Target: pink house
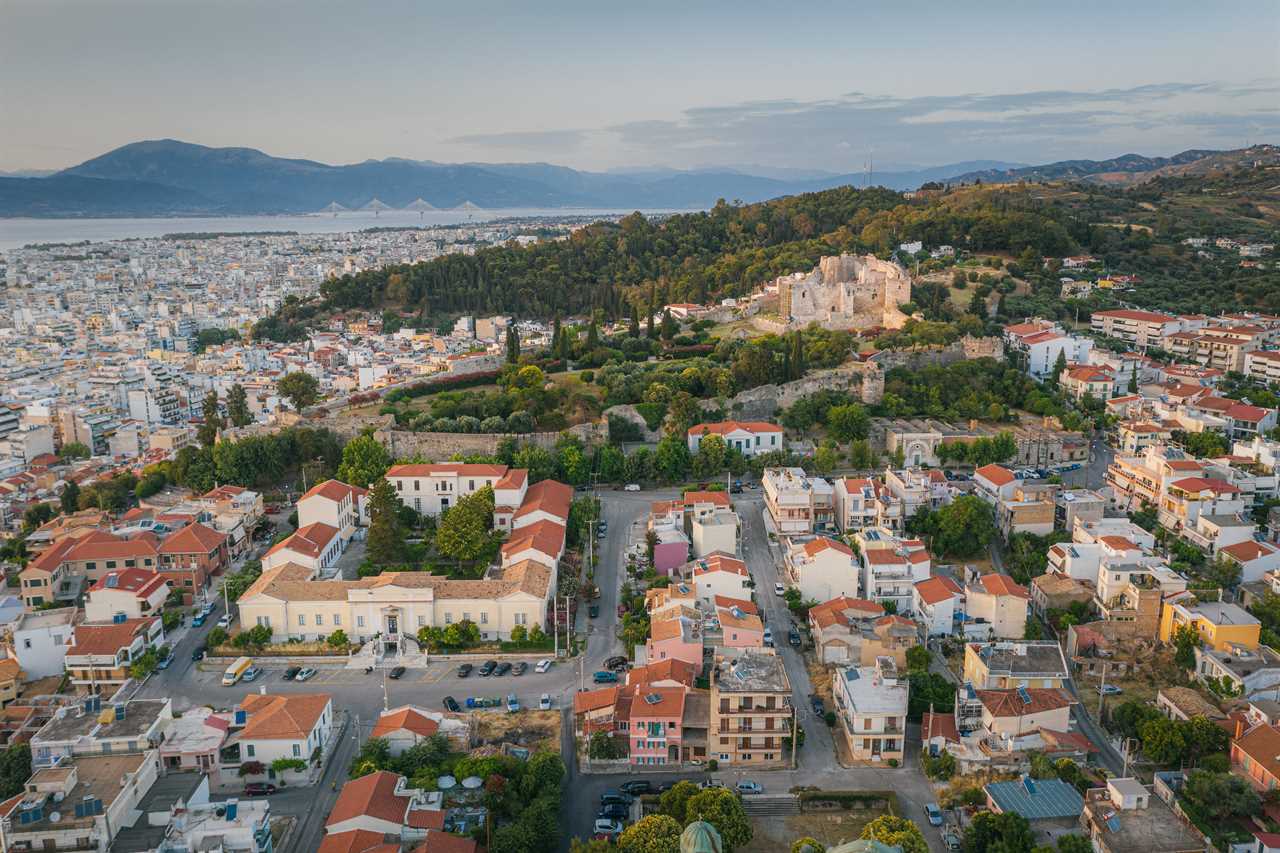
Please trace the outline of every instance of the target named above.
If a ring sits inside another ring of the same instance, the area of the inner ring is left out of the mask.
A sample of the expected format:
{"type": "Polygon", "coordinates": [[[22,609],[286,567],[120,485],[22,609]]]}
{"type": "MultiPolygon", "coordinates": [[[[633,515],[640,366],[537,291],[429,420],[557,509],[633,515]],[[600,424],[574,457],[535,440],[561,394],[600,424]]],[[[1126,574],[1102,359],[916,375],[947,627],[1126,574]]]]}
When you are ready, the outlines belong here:
{"type": "Polygon", "coordinates": [[[686,687],[661,687],[640,684],[631,698],[628,724],[628,734],[630,742],[630,763],[634,765],[660,765],[680,762],[682,730],[686,687]]]}
{"type": "Polygon", "coordinates": [[[660,573],[670,575],[674,569],[684,564],[688,559],[690,542],[684,528],[685,508],[680,500],[655,502],[651,507],[649,529],[656,538],[653,557],[654,569],[660,573]]]}
{"type": "Polygon", "coordinates": [[[650,623],[650,639],[646,642],[647,664],[670,659],[682,660],[700,666],[703,658],[703,644],[701,623],[698,619],[673,611],[661,618],[650,623]]]}
{"type": "Polygon", "coordinates": [[[762,648],[764,644],[763,636],[764,626],[756,606],[750,601],[730,598],[717,595],[715,599],[717,616],[723,636],[719,645],[735,648],[762,648]]]}

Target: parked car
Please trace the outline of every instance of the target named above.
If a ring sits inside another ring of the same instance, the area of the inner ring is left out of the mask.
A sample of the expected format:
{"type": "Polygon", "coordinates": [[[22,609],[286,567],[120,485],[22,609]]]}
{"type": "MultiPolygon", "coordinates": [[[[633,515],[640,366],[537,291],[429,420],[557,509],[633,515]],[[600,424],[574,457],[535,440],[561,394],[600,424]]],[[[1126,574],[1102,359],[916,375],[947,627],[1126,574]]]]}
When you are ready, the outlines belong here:
{"type": "Polygon", "coordinates": [[[788,630],[788,642],[794,646],[801,646],[801,636],[798,630],[794,626],[788,630]]]}
{"type": "Polygon", "coordinates": [[[739,782],[735,786],[735,790],[741,795],[757,795],[763,793],[763,788],[759,783],[749,780],[744,780],[739,782]]]}
{"type": "Polygon", "coordinates": [[[776,595],[780,597],[784,596],[785,592],[784,585],[780,582],[775,582],[774,587],[775,596],[776,595]]]}
{"type": "Polygon", "coordinates": [[[261,673],[261,669],[257,667],[251,667],[245,671],[241,677],[241,681],[245,683],[254,681],[261,673]]]}
{"type": "Polygon", "coordinates": [[[605,668],[611,670],[616,670],[620,668],[625,668],[628,662],[627,656],[617,655],[606,659],[604,663],[605,668]]]}
{"type": "Polygon", "coordinates": [[[607,789],[602,794],[600,800],[602,806],[617,804],[629,806],[634,798],[617,789],[607,789]]]}
{"type": "Polygon", "coordinates": [[[207,650],[206,646],[199,646],[192,650],[192,659],[193,662],[201,660],[205,657],[207,650]]]}
{"type": "Polygon", "coordinates": [[[246,797],[265,796],[275,794],[277,790],[276,786],[270,783],[258,782],[245,784],[243,795],[246,797]]]}
{"type": "Polygon", "coordinates": [[[1113,696],[1122,694],[1123,692],[1122,688],[1111,684],[1101,685],[1098,688],[1098,693],[1103,696],[1113,696]]]}
{"type": "Polygon", "coordinates": [[[603,805],[599,813],[600,817],[622,820],[626,819],[630,815],[630,810],[628,806],[616,803],[607,805],[603,805]]]}
{"type": "Polygon", "coordinates": [[[313,668],[304,668],[296,675],[295,680],[299,682],[306,682],[317,674],[317,670],[313,668]]]}
{"type": "Polygon", "coordinates": [[[741,494],[743,491],[743,486],[742,481],[736,480],[731,484],[730,491],[731,494],[741,494]]]}
{"type": "Polygon", "coordinates": [[[763,643],[765,647],[773,648],[773,637],[771,629],[766,628],[763,633],[763,643]]]}
{"type": "Polygon", "coordinates": [[[540,673],[546,673],[552,666],[552,661],[548,659],[539,660],[535,667],[535,672],[540,673]]]}
{"type": "Polygon", "coordinates": [[[192,625],[195,627],[202,627],[205,623],[207,617],[203,612],[195,614],[192,619],[192,625]]]}
{"type": "Polygon", "coordinates": [[[165,670],[173,663],[173,655],[170,651],[165,657],[157,662],[156,667],[159,670],[165,670]]]}
{"type": "Polygon", "coordinates": [[[508,695],[506,702],[507,711],[511,714],[520,710],[520,705],[515,694],[514,693],[508,695]]]}
{"type": "Polygon", "coordinates": [[[620,789],[625,793],[633,797],[653,792],[653,787],[651,782],[647,780],[630,780],[620,785],[620,789]]]}
{"type": "Polygon", "coordinates": [[[388,677],[394,680],[399,680],[406,672],[406,667],[399,665],[390,670],[388,677]]]}
{"type": "Polygon", "coordinates": [[[479,670],[479,675],[483,677],[487,677],[491,675],[497,667],[497,662],[494,660],[486,660],[481,666],[479,670]]]}
{"type": "Polygon", "coordinates": [[[605,818],[597,818],[594,823],[594,833],[612,836],[621,833],[623,829],[623,825],[621,821],[605,818]]]}
{"type": "Polygon", "coordinates": [[[539,705],[540,710],[549,710],[552,706],[552,701],[549,693],[543,693],[540,698],[539,705]]]}
{"type": "Polygon", "coordinates": [[[498,665],[494,672],[494,676],[503,676],[512,670],[512,663],[504,661],[498,664],[498,665]]]}
{"type": "Polygon", "coordinates": [[[600,608],[598,604],[593,603],[588,606],[588,613],[590,618],[598,618],[600,612],[600,608]]]}
{"type": "Polygon", "coordinates": [[[631,483],[624,486],[624,491],[631,492],[638,492],[641,490],[638,484],[631,483]]]}
{"type": "Polygon", "coordinates": [[[813,712],[816,716],[823,716],[825,713],[825,707],[823,699],[816,694],[810,694],[809,698],[813,712]]]}
{"type": "Polygon", "coordinates": [[[929,823],[934,826],[943,826],[943,818],[942,813],[936,803],[928,803],[924,806],[929,823]]]}
{"type": "Polygon", "coordinates": [[[465,678],[469,676],[475,667],[470,663],[463,663],[458,667],[457,674],[459,678],[465,678]]]}
{"type": "Polygon", "coordinates": [[[443,701],[443,705],[449,712],[456,713],[460,712],[460,707],[455,699],[451,696],[446,696],[443,701]]]}
{"type": "Polygon", "coordinates": [[[291,681],[295,679],[297,675],[301,672],[302,668],[298,666],[291,666],[286,668],[282,675],[282,680],[291,681]]]}
{"type": "Polygon", "coordinates": [[[618,677],[615,673],[608,671],[598,671],[593,674],[593,682],[597,684],[616,683],[619,681],[618,677]]]}
{"type": "Polygon", "coordinates": [[[524,661],[520,661],[516,663],[512,669],[512,676],[518,676],[522,675],[528,670],[528,664],[524,661]]]}
{"type": "Polygon", "coordinates": [[[219,619],[216,626],[222,628],[225,630],[229,629],[232,621],[230,614],[224,614],[219,619]]]}

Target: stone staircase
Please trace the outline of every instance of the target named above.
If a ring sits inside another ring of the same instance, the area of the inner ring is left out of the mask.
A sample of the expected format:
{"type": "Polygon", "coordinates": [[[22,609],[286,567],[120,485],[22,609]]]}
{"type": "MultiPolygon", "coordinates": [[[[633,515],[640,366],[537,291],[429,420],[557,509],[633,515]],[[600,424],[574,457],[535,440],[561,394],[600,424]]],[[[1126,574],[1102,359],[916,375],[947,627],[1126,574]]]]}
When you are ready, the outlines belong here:
{"type": "Polygon", "coordinates": [[[754,817],[765,817],[797,815],[801,813],[799,798],[792,795],[749,795],[742,798],[743,807],[747,815],[754,817]]]}

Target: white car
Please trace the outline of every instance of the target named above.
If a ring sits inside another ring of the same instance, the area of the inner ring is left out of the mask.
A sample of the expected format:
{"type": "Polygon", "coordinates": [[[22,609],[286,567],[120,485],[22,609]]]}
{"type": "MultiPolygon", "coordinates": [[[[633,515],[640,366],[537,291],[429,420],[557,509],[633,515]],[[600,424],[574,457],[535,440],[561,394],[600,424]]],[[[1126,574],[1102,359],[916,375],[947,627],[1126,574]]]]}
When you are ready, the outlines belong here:
{"type": "Polygon", "coordinates": [[[780,597],[784,595],[785,592],[783,584],[780,582],[775,582],[774,588],[775,594],[780,597]]]}
{"type": "Polygon", "coordinates": [[[540,710],[549,710],[552,706],[552,701],[549,693],[543,693],[540,698],[539,705],[540,710]]]}
{"type": "Polygon", "coordinates": [[[615,835],[622,832],[623,828],[623,824],[619,821],[606,818],[597,818],[594,823],[594,832],[598,834],[604,834],[615,835]]]}
{"type": "Polygon", "coordinates": [[[638,484],[631,483],[624,486],[624,491],[631,492],[639,492],[641,489],[638,484]]]}
{"type": "Polygon", "coordinates": [[[225,614],[217,621],[217,627],[227,630],[230,626],[232,621],[230,614],[225,614]]]}
{"type": "Polygon", "coordinates": [[[535,666],[535,673],[546,673],[553,665],[551,660],[547,659],[544,659],[537,662],[535,666]]]}
{"type": "Polygon", "coordinates": [[[765,647],[773,648],[773,638],[771,629],[765,629],[763,633],[763,643],[765,647]]]}

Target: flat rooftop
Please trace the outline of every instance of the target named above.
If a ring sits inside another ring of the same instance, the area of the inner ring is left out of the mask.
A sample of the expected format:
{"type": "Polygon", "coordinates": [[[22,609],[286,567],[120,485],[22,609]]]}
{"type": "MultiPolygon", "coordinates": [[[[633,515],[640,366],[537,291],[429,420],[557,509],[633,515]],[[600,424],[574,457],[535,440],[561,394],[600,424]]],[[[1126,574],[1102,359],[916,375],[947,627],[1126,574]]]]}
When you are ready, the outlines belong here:
{"type": "Polygon", "coordinates": [[[1022,676],[1053,676],[1066,677],[1066,668],[1061,648],[1055,642],[998,642],[971,644],[981,659],[986,663],[989,673],[1022,676]]]}
{"type": "Polygon", "coordinates": [[[120,720],[113,719],[106,723],[99,722],[100,714],[114,709],[112,703],[103,703],[102,712],[92,713],[83,710],[81,706],[69,706],[61,716],[55,715],[33,738],[33,743],[68,742],[84,738],[103,739],[136,738],[146,733],[155,723],[168,706],[168,700],[133,700],[125,703],[125,717],[120,720]]]}
{"type": "Polygon", "coordinates": [[[1204,851],[1205,843],[1190,832],[1163,801],[1151,794],[1147,809],[1117,810],[1108,799],[1086,803],[1085,810],[1093,815],[1094,821],[1102,830],[1102,839],[1110,853],[1186,853],[1204,851]]]}
{"type": "Polygon", "coordinates": [[[768,654],[743,651],[730,658],[720,665],[720,675],[716,682],[719,691],[725,693],[790,692],[790,686],[781,657],[775,654],[768,654]]]}
{"type": "MultiPolygon", "coordinates": [[[[74,804],[88,797],[101,799],[105,811],[122,791],[122,778],[138,771],[149,761],[155,761],[154,754],[136,753],[121,755],[77,757],[74,762],[77,779],[76,785],[64,797],[65,809],[56,809],[51,795],[44,802],[42,819],[18,825],[15,819],[14,835],[30,832],[47,832],[54,828],[69,829],[92,825],[93,817],[78,819],[74,817],[74,804]],[[60,819],[55,825],[50,819],[50,815],[58,812],[60,819]]],[[[37,785],[61,785],[69,776],[71,765],[37,770],[28,782],[37,785]]]]}

